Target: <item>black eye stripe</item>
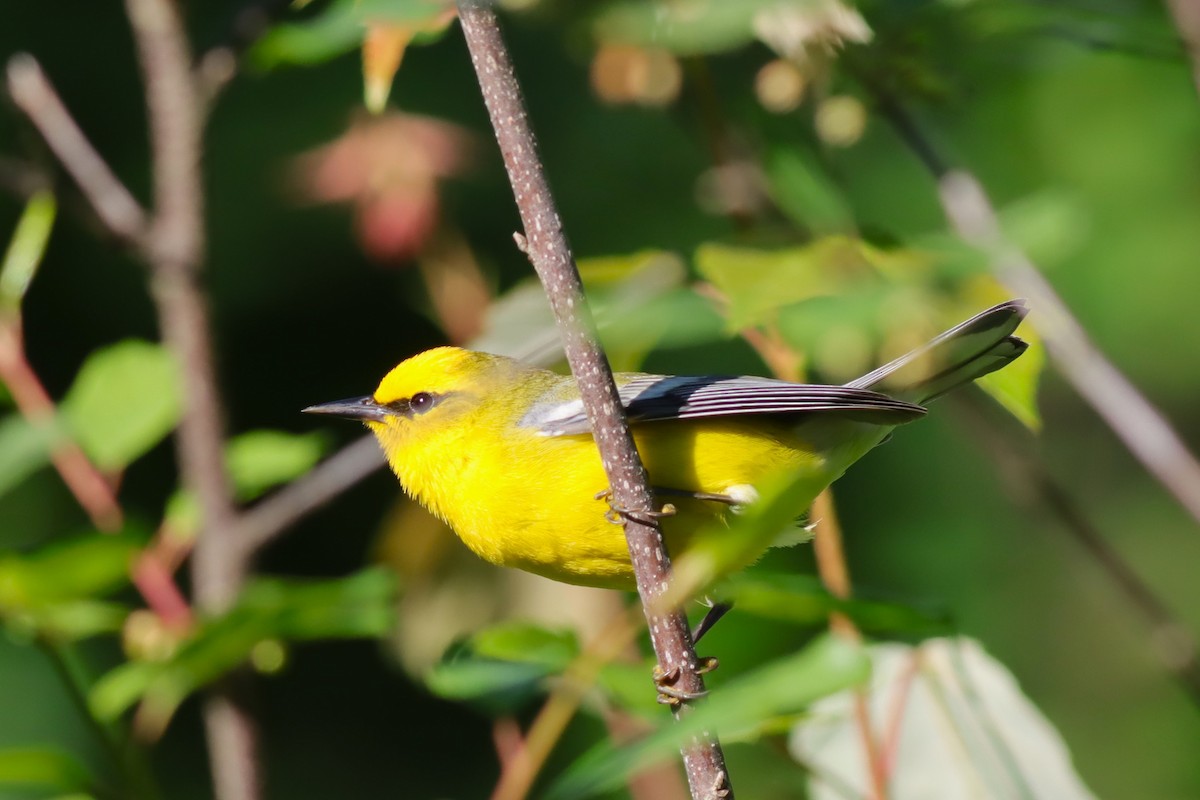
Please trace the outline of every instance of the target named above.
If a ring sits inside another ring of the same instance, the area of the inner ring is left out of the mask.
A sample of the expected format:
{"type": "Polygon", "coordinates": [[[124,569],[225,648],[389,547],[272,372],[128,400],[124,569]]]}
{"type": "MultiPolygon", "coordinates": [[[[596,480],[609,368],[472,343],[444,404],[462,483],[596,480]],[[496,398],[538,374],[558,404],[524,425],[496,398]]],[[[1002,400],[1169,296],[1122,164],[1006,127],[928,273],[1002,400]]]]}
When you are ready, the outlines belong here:
{"type": "Polygon", "coordinates": [[[425,413],[435,406],[442,396],[427,392],[418,392],[408,398],[401,398],[385,404],[389,410],[398,415],[411,416],[425,413]]]}

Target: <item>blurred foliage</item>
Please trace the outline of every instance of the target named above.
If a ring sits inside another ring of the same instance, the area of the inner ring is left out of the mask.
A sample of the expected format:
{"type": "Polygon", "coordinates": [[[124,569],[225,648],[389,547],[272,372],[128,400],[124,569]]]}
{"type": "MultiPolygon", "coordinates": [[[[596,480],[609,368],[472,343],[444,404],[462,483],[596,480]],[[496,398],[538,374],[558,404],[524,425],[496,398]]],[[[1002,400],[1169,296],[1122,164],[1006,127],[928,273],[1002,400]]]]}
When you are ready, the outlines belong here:
{"type": "MultiPolygon", "coordinates": [[[[894,121],[902,108],[940,158],[975,171],[999,204],[1005,233],[1037,261],[1100,345],[1197,442],[1199,376],[1186,355],[1200,328],[1184,283],[1200,253],[1193,224],[1200,211],[1200,117],[1189,64],[1162,5],[1141,0],[1049,3],[959,1],[705,0],[510,1],[504,21],[548,170],[610,354],[617,368],[848,380],[1006,296],[980,255],[947,233],[932,181],[894,121]]],[[[209,797],[193,694],[247,664],[258,670],[270,795],[481,797],[495,784],[494,718],[528,716],[577,666],[618,604],[606,595],[498,573],[473,561],[438,523],[396,500],[395,482],[381,473],[352,489],[264,553],[260,576],[224,615],[194,616],[170,587],[199,521],[164,442],[186,407],[139,271],[127,253],[96,234],[95,218],[12,105],[0,110],[0,229],[11,240],[0,276],[0,367],[27,359],[60,413],[27,420],[6,377],[0,405],[0,796],[152,796],[148,783],[105,742],[137,733],[165,797],[209,797]],[[74,439],[115,489],[128,522],[115,536],[96,533],[50,466],[64,439],[74,439]],[[390,653],[335,640],[386,639],[390,653]],[[373,550],[389,566],[362,568],[373,550]]],[[[896,676],[881,660],[897,643],[856,648],[818,633],[836,610],[874,639],[921,640],[963,632],[996,654],[977,671],[1005,685],[994,692],[1030,729],[1058,728],[1084,783],[1099,796],[1190,797],[1200,794],[1197,711],[1163,669],[1172,656],[1046,510],[1007,488],[972,428],[984,423],[1036,453],[1190,631],[1199,627],[1193,565],[1200,562],[1194,528],[1045,366],[1036,309],[1020,333],[1035,344],[1017,363],[980,383],[1002,409],[949,397],[837,484],[856,597],[837,600],[818,584],[808,546],[777,548],[745,573],[745,539],[711,531],[680,570],[685,583],[738,606],[703,642],[722,662],[710,700],[681,727],[655,706],[644,650],[603,665],[545,775],[553,796],[621,796],[628,773],[673,755],[680,738],[709,725],[744,743],[729,750],[733,782],[763,798],[825,795],[802,769],[842,758],[782,739],[819,722],[840,689],[896,676]],[[599,725],[619,712],[653,726],[638,742],[615,745],[599,725]]],[[[216,100],[206,142],[208,273],[231,437],[225,453],[240,503],[249,503],[315,468],[332,441],[296,413],[314,402],[365,392],[402,356],[450,340],[553,365],[559,346],[544,297],[511,239],[517,218],[450,6],[431,0],[354,0],[285,4],[223,0],[187,9],[196,52],[232,45],[244,69],[216,100]]],[[[91,141],[139,197],[150,186],[140,85],[119,7],[15,4],[0,27],[0,56],[27,49],[40,59],[91,141]]],[[[796,526],[784,478],[734,524],[762,542],[796,526]]]]}

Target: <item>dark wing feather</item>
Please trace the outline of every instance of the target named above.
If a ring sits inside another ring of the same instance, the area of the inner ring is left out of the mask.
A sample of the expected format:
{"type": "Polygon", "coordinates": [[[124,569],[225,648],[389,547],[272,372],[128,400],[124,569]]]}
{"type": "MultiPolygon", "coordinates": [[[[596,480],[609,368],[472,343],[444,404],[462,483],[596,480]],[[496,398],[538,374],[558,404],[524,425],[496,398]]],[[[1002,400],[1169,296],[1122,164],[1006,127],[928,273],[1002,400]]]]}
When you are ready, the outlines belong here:
{"type": "MultiPolygon", "coordinates": [[[[620,385],[619,392],[630,423],[737,415],[829,413],[879,425],[894,425],[910,421],[924,414],[925,408],[868,390],[839,386],[796,384],[763,378],[710,376],[682,377],[639,375],[620,385]]],[[[524,423],[534,425],[547,435],[585,434],[590,428],[580,405],[575,401],[527,418],[524,423]]]]}

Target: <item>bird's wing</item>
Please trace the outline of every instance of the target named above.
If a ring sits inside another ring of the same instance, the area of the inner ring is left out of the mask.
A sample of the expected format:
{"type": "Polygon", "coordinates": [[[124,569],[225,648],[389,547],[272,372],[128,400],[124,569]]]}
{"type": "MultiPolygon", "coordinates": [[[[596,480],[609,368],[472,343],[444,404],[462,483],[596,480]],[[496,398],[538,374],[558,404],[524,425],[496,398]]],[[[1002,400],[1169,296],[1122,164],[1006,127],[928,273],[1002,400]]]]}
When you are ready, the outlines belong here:
{"type": "MultiPolygon", "coordinates": [[[[829,413],[879,425],[894,425],[910,421],[924,414],[925,408],[864,389],[825,385],[798,384],[758,377],[731,377],[715,376],[681,377],[654,375],[636,375],[620,384],[619,393],[630,423],[737,415],[829,413]]],[[[520,422],[523,426],[536,428],[543,435],[556,436],[587,433],[592,430],[578,398],[565,401],[536,404],[520,422]]]]}

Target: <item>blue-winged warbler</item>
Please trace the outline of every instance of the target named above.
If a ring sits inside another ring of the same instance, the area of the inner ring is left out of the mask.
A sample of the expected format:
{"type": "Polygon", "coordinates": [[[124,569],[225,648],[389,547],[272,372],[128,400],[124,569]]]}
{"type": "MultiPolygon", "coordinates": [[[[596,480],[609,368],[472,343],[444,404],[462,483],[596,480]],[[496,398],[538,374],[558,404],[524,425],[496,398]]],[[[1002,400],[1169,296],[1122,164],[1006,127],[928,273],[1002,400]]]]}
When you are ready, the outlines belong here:
{"type": "MultiPolygon", "coordinates": [[[[407,359],[388,373],[372,395],[313,406],[304,411],[360,419],[374,432],[404,489],[445,522],[482,559],[575,584],[632,589],[635,583],[625,540],[601,494],[608,486],[574,380],[509,358],[450,347],[438,347],[407,359]]],[[[1026,344],[1012,335],[1025,313],[1024,302],[1011,301],[992,308],[938,336],[929,343],[843,386],[807,385],[755,377],[700,376],[685,377],[618,372],[616,379],[638,449],[655,489],[678,510],[662,520],[669,553],[682,553],[697,530],[757,496],[755,484],[783,469],[802,475],[795,508],[803,511],[821,491],[896,427],[924,415],[923,403],[1006,365],[1023,353],[1026,344]]]]}

